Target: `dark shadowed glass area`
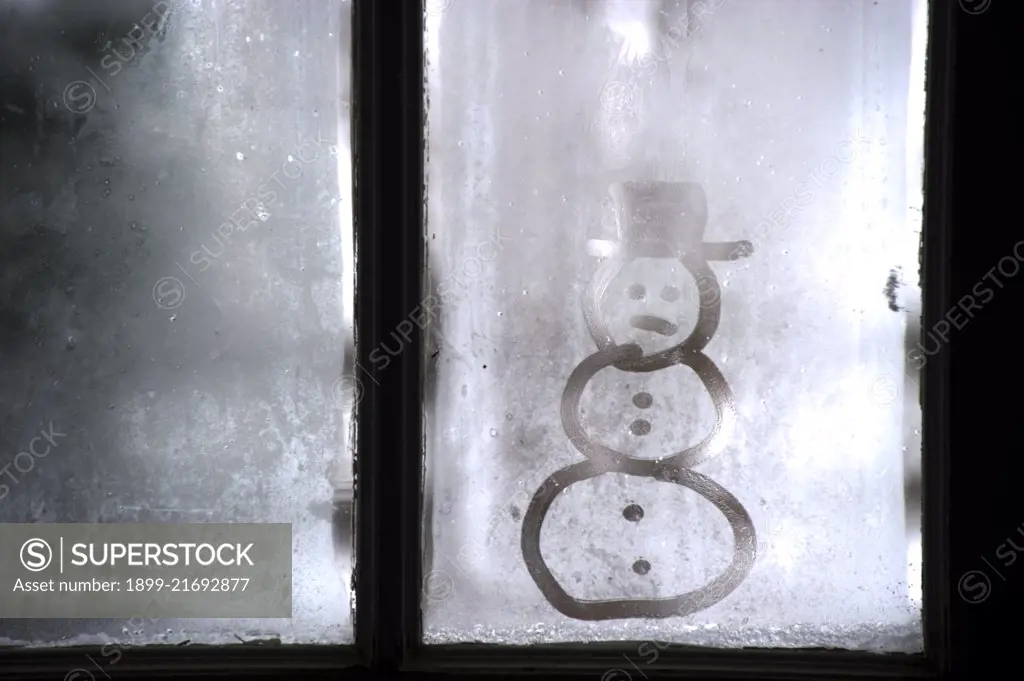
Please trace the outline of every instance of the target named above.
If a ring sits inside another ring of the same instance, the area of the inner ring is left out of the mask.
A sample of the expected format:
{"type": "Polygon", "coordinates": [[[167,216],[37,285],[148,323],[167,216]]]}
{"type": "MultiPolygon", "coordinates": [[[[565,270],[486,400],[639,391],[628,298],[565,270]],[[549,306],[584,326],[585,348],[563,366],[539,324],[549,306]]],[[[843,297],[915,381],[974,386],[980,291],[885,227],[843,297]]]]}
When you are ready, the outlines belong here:
{"type": "Polygon", "coordinates": [[[346,441],[354,395],[343,371],[352,336],[350,151],[348,114],[350,5],[340,0],[161,0],[3,0],[0,5],[0,427],[0,521],[10,523],[281,522],[293,525],[293,618],[277,620],[2,620],[2,645],[230,643],[268,638],[307,643],[339,643],[353,640],[350,601],[352,467],[346,441]],[[45,453],[38,434],[50,433],[45,453]]]}

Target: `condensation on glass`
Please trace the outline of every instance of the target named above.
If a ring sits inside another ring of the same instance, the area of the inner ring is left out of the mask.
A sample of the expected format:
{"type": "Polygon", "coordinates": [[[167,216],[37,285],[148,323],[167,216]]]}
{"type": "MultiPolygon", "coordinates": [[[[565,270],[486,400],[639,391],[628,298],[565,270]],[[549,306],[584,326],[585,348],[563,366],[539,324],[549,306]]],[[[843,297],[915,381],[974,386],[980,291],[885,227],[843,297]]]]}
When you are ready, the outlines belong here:
{"type": "Polygon", "coordinates": [[[825,647],[913,652],[922,651],[920,536],[920,369],[934,348],[919,343],[925,4],[911,0],[563,0],[427,2],[429,303],[433,308],[426,386],[427,461],[423,603],[425,641],[512,643],[639,639],[728,647],[825,647]]]}
{"type": "Polygon", "coordinates": [[[352,338],[349,121],[350,4],[339,0],[98,0],[2,0],[0,81],[0,230],[0,415],[3,438],[0,467],[11,464],[0,504],[1,522],[291,522],[294,531],[292,620],[0,620],[0,645],[227,643],[273,638],[288,643],[341,643],[353,640],[350,596],[352,464],[346,442],[353,397],[342,354],[352,338]],[[41,428],[62,434],[45,458],[18,458],[41,428]]]}

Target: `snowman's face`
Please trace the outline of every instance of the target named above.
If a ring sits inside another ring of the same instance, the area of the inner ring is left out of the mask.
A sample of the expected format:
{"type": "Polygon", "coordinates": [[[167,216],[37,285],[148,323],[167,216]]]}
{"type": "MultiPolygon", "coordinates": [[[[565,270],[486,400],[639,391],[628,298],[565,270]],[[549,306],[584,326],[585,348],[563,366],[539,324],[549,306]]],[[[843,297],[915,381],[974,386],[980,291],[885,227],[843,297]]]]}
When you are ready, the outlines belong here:
{"type": "Polygon", "coordinates": [[[701,304],[701,291],[693,275],[677,259],[659,258],[637,258],[625,264],[621,271],[612,279],[605,293],[599,310],[617,345],[638,344],[647,355],[667,350],[684,342],[696,325],[701,304]]]}

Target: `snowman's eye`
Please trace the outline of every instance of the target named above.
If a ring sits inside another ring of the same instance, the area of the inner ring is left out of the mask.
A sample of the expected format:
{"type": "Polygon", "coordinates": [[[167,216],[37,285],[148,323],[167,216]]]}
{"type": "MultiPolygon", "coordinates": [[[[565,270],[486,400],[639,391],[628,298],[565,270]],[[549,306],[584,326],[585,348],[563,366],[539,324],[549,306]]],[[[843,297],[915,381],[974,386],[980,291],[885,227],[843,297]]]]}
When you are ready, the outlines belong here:
{"type": "Polygon", "coordinates": [[[673,286],[665,286],[661,292],[661,298],[668,302],[676,302],[680,297],[680,290],[673,286]]]}
{"type": "Polygon", "coordinates": [[[634,300],[643,300],[645,296],[646,292],[645,287],[640,284],[633,284],[628,288],[627,292],[630,298],[634,300]]]}

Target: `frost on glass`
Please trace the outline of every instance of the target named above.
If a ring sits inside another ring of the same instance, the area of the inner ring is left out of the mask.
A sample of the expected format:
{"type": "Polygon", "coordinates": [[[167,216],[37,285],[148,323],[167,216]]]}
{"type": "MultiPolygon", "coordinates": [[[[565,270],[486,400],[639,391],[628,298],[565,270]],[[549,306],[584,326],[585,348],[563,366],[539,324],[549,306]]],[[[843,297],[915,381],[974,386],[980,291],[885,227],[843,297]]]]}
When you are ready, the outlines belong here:
{"type": "Polygon", "coordinates": [[[915,652],[922,650],[920,524],[919,283],[924,5],[910,0],[750,0],[556,1],[478,0],[427,7],[429,299],[434,306],[427,380],[424,629],[426,642],[482,641],[511,643],[641,639],[721,646],[828,647],[915,652]]]}
{"type": "Polygon", "coordinates": [[[350,591],[352,461],[346,450],[347,415],[354,397],[345,376],[343,349],[351,335],[351,236],[348,107],[350,3],[338,0],[0,0],[0,458],[0,523],[291,522],[293,535],[293,618],[262,620],[1,620],[0,645],[98,645],[96,677],[114,662],[112,651],[137,644],[233,644],[265,639],[304,643],[352,642],[350,591]],[[41,431],[61,433],[45,457],[23,454],[41,431]]]}

